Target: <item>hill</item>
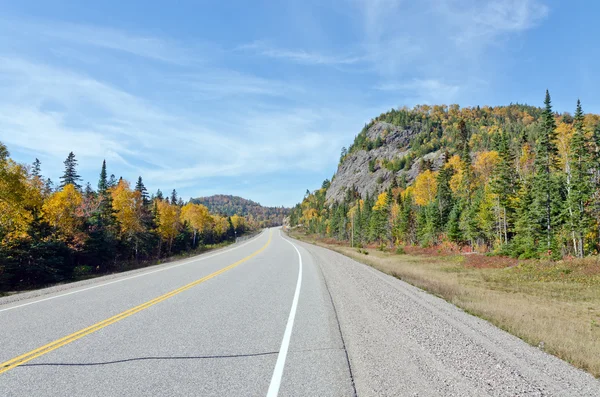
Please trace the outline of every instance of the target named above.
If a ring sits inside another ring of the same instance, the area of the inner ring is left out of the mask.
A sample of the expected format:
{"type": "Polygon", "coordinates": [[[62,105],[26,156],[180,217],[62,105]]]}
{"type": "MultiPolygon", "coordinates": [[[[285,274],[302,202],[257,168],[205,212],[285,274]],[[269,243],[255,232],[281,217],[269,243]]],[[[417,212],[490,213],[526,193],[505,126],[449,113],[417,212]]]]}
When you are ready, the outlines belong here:
{"type": "Polygon", "coordinates": [[[600,154],[600,115],[584,114],[578,104],[575,114],[553,112],[548,94],[543,108],[519,104],[461,108],[457,105],[419,105],[412,108],[393,109],[371,120],[355,138],[349,148],[342,148],[338,169],[331,182],[326,180],[321,188],[309,194],[292,211],[290,223],[303,225],[310,231],[344,240],[355,239],[354,244],[418,245],[427,246],[445,245],[463,250],[491,251],[520,257],[559,256],[582,256],[600,252],[600,154]]]}
{"type": "Polygon", "coordinates": [[[289,215],[290,208],[278,207],[265,207],[253,201],[245,199],[241,197],[229,195],[212,195],[214,196],[195,198],[191,200],[193,203],[205,205],[211,213],[216,213],[229,216],[238,215],[246,217],[250,217],[259,223],[260,227],[269,227],[282,225],[284,218],[289,215]]]}

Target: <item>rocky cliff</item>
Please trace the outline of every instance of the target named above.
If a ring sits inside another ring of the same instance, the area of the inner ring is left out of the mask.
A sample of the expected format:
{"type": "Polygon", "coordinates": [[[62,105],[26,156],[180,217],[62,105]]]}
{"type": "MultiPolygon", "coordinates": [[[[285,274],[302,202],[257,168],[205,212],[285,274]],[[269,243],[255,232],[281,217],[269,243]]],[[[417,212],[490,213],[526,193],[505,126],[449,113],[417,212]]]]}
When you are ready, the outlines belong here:
{"type": "Polygon", "coordinates": [[[370,150],[361,149],[352,151],[342,159],[326,195],[327,202],[340,201],[344,200],[346,190],[355,187],[362,197],[379,193],[390,186],[394,178],[405,179],[407,183],[412,182],[419,172],[423,162],[428,162],[428,166],[435,170],[439,168],[443,162],[444,155],[439,151],[429,153],[419,158],[411,158],[411,139],[423,131],[418,123],[412,125],[408,128],[402,128],[386,122],[374,122],[366,131],[366,137],[368,141],[378,143],[370,150]],[[403,169],[397,170],[399,164],[404,164],[403,169]]]}

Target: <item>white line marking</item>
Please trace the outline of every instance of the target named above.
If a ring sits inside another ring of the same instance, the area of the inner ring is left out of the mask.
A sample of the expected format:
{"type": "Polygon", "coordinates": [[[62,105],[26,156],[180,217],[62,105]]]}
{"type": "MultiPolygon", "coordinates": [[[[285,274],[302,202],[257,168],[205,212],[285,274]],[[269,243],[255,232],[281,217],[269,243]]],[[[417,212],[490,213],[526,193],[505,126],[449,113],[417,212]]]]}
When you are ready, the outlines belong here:
{"type": "Polygon", "coordinates": [[[173,265],[155,270],[138,274],[97,285],[89,287],[42,299],[6,308],[0,310],[2,312],[50,300],[86,291],[120,282],[160,272],[207,259],[209,259],[222,254],[242,247],[252,242],[264,233],[264,231],[254,238],[236,247],[234,247],[206,256],[173,265]]]}
{"type": "Polygon", "coordinates": [[[284,368],[290,341],[298,303],[301,286],[302,276],[302,258],[300,252],[294,244],[288,240],[282,237],[284,241],[292,245],[298,254],[299,262],[298,278],[295,292],[290,312],[276,363],[270,384],[267,394],[267,397],[277,397],[281,383],[284,368]]]}

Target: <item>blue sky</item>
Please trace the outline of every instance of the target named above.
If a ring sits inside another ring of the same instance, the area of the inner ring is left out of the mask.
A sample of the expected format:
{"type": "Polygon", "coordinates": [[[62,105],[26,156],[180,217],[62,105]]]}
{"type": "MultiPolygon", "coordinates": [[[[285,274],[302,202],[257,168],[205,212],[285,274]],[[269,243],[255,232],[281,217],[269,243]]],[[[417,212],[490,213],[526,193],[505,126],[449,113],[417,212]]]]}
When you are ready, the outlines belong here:
{"type": "Polygon", "coordinates": [[[104,158],[110,172],[132,181],[142,175],[150,191],[177,189],[184,198],[221,193],[240,195],[267,205],[294,205],[308,188],[312,190],[335,172],[341,146],[348,146],[367,120],[391,108],[419,103],[472,105],[520,103],[541,104],[546,88],[550,89],[556,110],[572,111],[578,97],[587,112],[600,113],[600,53],[598,49],[600,3],[593,1],[508,0],[405,0],[197,1],[160,2],[144,1],[0,1],[0,137],[17,161],[30,163],[37,157],[42,161],[43,173],[56,181],[69,151],[74,151],[79,161],[81,175],[95,185],[104,158]]]}

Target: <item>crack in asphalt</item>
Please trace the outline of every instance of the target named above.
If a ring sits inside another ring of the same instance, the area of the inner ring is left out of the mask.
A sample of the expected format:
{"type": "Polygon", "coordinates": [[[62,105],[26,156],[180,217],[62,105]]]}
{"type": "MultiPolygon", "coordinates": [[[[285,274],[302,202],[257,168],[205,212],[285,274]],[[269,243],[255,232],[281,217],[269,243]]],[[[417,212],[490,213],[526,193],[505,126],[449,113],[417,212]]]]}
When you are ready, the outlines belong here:
{"type": "MultiPolygon", "coordinates": [[[[138,357],[102,362],[78,363],[35,363],[22,365],[18,368],[27,367],[54,366],[99,366],[123,363],[138,361],[155,360],[187,360],[210,359],[239,358],[265,356],[278,354],[278,351],[273,351],[269,352],[265,352],[244,354],[218,355],[192,356],[160,356],[138,357]]],[[[320,348],[316,349],[290,350],[290,353],[298,353],[318,351],[329,350],[344,350],[339,348],[320,348]]]]}

